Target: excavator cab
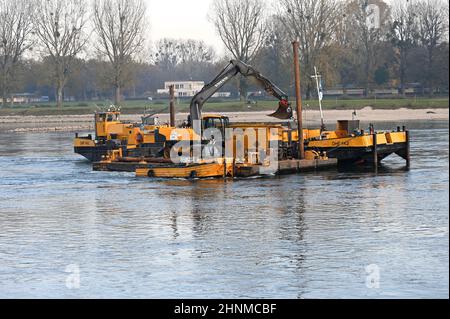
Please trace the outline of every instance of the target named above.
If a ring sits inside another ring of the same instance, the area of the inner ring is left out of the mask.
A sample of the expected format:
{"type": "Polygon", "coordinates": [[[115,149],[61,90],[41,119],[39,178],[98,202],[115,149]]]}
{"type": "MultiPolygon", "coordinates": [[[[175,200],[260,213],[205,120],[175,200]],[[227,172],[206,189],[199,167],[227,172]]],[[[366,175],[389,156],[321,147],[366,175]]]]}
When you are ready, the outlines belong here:
{"type": "Polygon", "coordinates": [[[226,128],[229,127],[229,118],[225,116],[215,115],[207,115],[202,117],[202,127],[203,133],[205,130],[212,129],[219,129],[223,137],[225,137],[226,128]]]}
{"type": "Polygon", "coordinates": [[[202,120],[202,126],[203,130],[209,129],[212,128],[216,128],[222,130],[229,126],[229,118],[224,116],[214,115],[207,115],[209,116],[204,116],[202,120]]]}

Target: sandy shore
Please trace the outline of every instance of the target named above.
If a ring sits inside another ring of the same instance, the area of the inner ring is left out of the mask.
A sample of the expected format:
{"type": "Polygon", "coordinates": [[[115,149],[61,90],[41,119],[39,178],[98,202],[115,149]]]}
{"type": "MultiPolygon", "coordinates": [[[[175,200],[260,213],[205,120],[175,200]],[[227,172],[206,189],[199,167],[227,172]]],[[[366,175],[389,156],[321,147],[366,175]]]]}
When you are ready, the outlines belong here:
{"type": "MultiPolygon", "coordinates": [[[[88,131],[94,129],[93,115],[73,115],[69,116],[6,116],[0,117],[0,132],[38,132],[61,131],[67,132],[88,131]]],[[[366,108],[361,110],[357,111],[357,118],[363,122],[380,122],[389,121],[401,123],[405,121],[424,120],[428,121],[449,120],[449,109],[409,109],[387,110],[374,110],[370,108],[366,108]]],[[[277,120],[267,116],[271,112],[237,112],[233,113],[220,113],[229,117],[232,122],[277,122],[277,120]]],[[[348,110],[327,110],[324,115],[327,123],[333,123],[339,120],[352,118],[352,111],[348,110]]],[[[317,110],[305,112],[304,120],[309,125],[316,125],[320,123],[320,114],[317,110]]],[[[141,122],[141,115],[122,115],[122,120],[132,122],[141,122]]],[[[187,117],[187,113],[181,113],[177,115],[177,122],[183,122],[187,117]]],[[[169,118],[167,114],[159,115],[160,123],[167,123],[169,118]]]]}

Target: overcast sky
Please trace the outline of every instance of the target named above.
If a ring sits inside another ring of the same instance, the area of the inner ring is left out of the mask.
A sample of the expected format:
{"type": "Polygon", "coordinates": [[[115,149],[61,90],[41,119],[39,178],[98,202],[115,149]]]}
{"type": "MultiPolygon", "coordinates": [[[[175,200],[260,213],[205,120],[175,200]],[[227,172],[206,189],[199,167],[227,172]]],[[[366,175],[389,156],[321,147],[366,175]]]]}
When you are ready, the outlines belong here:
{"type": "Polygon", "coordinates": [[[207,16],[213,0],[146,0],[148,4],[148,8],[151,30],[150,35],[150,39],[153,43],[164,37],[202,40],[211,45],[221,54],[223,50],[223,46],[219,37],[215,32],[213,24],[208,21],[207,16]]]}
{"type": "MultiPolygon", "coordinates": [[[[151,28],[150,33],[150,39],[153,43],[162,38],[175,38],[203,40],[208,44],[213,46],[219,55],[223,54],[225,49],[211,22],[209,22],[207,17],[211,7],[213,0],[144,0],[147,2],[151,28]]],[[[269,10],[276,8],[276,0],[265,0],[269,10]]],[[[405,0],[384,0],[388,3],[405,0]]]]}

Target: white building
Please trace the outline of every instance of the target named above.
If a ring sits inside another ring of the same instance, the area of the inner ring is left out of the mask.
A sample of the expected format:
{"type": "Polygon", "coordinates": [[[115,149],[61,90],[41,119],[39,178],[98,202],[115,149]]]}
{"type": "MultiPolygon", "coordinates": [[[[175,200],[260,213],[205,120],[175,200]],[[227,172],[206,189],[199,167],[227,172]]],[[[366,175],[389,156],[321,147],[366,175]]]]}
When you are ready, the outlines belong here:
{"type": "MultiPolygon", "coordinates": [[[[174,84],[175,90],[175,96],[179,98],[191,98],[195,96],[198,92],[202,90],[205,85],[204,81],[172,81],[164,83],[164,89],[158,89],[157,92],[160,95],[169,95],[169,87],[174,84]]],[[[231,97],[231,92],[217,92],[211,97],[219,98],[217,97],[227,98],[231,97]]]]}
{"type": "Polygon", "coordinates": [[[196,94],[204,87],[205,83],[202,81],[172,81],[170,82],[165,82],[164,87],[164,89],[159,89],[158,88],[157,93],[161,95],[168,95],[169,93],[169,87],[174,84],[175,90],[175,96],[178,97],[192,97],[196,94]]]}

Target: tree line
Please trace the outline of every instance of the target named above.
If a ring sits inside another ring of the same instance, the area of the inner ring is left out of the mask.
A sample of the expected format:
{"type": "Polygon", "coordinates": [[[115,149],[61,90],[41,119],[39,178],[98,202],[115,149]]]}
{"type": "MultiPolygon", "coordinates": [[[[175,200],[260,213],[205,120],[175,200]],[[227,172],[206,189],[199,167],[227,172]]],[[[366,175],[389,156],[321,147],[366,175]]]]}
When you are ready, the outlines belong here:
{"type": "MultiPolygon", "coordinates": [[[[278,0],[271,4],[260,0],[214,0],[208,18],[226,48],[226,55],[221,55],[202,40],[160,39],[149,49],[147,9],[144,0],[0,0],[0,95],[4,106],[13,92],[28,92],[51,97],[60,108],[66,98],[73,97],[78,100],[111,99],[118,104],[124,97],[136,99],[153,95],[167,80],[202,80],[208,83],[230,58],[237,59],[253,65],[289,93],[293,92],[292,52],[291,41],[299,39],[304,93],[310,99],[315,89],[311,78],[315,65],[320,72],[326,87],[340,87],[344,90],[353,87],[362,87],[367,96],[375,88],[396,87],[403,95],[409,83],[421,83],[430,96],[435,92],[448,92],[448,3],[443,0],[393,0],[390,5],[380,0],[278,0]]],[[[252,84],[245,79],[240,79],[226,88],[245,99],[252,84]]]]}

